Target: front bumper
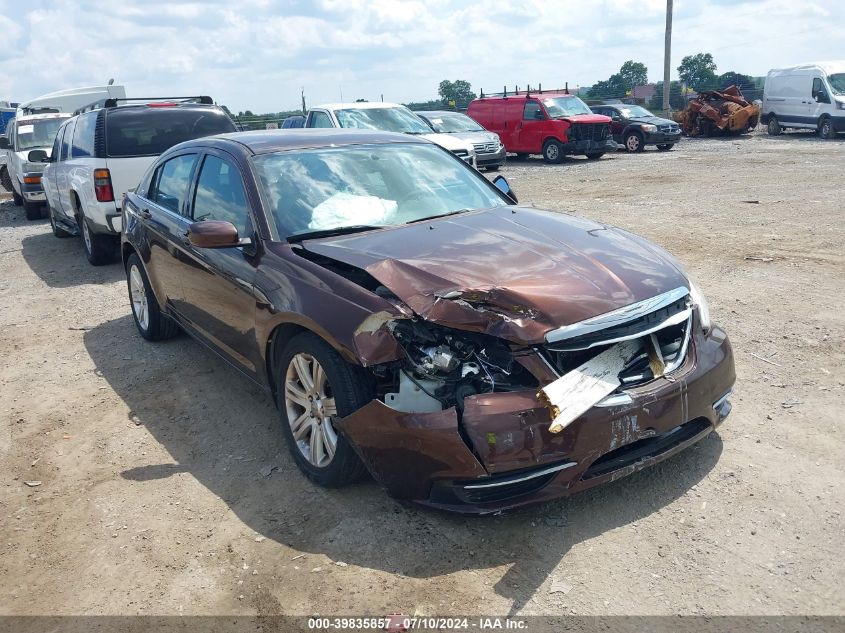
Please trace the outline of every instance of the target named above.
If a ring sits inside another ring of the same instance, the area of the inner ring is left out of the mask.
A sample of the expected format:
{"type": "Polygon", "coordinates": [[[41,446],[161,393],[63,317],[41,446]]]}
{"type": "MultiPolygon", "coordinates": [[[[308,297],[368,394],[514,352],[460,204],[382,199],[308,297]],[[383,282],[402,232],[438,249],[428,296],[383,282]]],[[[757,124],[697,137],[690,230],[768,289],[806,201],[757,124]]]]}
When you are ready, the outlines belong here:
{"type": "Polygon", "coordinates": [[[577,155],[583,155],[608,152],[613,151],[617,149],[617,144],[611,138],[604,140],[587,140],[569,141],[562,144],[563,152],[568,155],[574,154],[577,155]]]}
{"type": "Polygon", "coordinates": [[[476,159],[478,167],[500,166],[504,165],[506,161],[506,151],[503,145],[498,152],[484,153],[476,153],[476,159]]]}
{"type": "Polygon", "coordinates": [[[654,144],[673,144],[679,142],[682,135],[680,130],[676,133],[670,133],[658,132],[647,134],[645,135],[644,140],[645,144],[649,145],[654,144]]]}
{"type": "Polygon", "coordinates": [[[392,496],[445,510],[475,514],[485,514],[562,497],[631,474],[675,454],[706,436],[724,420],[730,410],[729,394],[735,380],[733,354],[726,334],[716,327],[705,337],[700,331],[694,335],[686,361],[670,378],[661,378],[629,391],[629,402],[594,407],[558,434],[549,433],[549,413],[532,391],[481,394],[467,398],[461,422],[454,408],[432,413],[407,413],[396,411],[375,400],[337,423],[374,477],[384,485],[392,496]]]}

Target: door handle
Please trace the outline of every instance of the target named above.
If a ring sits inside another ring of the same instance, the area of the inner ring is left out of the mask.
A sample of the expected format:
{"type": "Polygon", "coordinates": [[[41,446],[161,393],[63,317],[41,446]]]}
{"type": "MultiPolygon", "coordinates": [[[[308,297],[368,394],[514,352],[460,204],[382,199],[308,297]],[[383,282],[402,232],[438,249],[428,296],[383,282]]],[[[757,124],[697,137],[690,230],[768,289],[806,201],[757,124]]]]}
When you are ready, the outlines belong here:
{"type": "Polygon", "coordinates": [[[148,220],[152,218],[152,215],[149,209],[144,209],[140,210],[139,214],[143,219],[148,220]]]}

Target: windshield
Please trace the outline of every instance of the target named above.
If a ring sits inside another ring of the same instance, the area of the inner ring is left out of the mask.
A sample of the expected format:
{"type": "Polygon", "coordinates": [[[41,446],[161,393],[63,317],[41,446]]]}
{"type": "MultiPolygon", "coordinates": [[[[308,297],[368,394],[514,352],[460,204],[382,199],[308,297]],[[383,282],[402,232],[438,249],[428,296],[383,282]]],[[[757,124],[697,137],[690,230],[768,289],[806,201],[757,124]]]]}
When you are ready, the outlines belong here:
{"type": "Polygon", "coordinates": [[[426,117],[431,124],[434,130],[439,133],[457,133],[464,132],[485,131],[485,129],[470,117],[462,114],[447,114],[443,115],[427,115],[426,117]]]}
{"type": "Polygon", "coordinates": [[[551,118],[560,118],[584,114],[593,114],[589,108],[580,98],[573,96],[567,97],[559,97],[543,99],[543,104],[551,118]]]}
{"type": "Polygon", "coordinates": [[[423,121],[409,110],[403,107],[385,107],[383,108],[365,108],[345,109],[334,111],[341,128],[354,128],[375,130],[414,134],[426,134],[432,132],[423,121]]]}
{"type": "Polygon", "coordinates": [[[331,148],[286,151],[255,157],[254,162],[269,209],[269,220],[275,223],[278,234],[283,240],[299,234],[367,225],[374,227],[397,225],[458,211],[504,206],[510,202],[475,171],[435,144],[402,144],[354,145],[331,148]]]}
{"type": "Polygon", "coordinates": [[[38,148],[52,147],[58,130],[62,123],[66,121],[67,117],[62,118],[57,118],[26,120],[18,122],[16,131],[17,135],[17,141],[16,145],[17,151],[23,151],[38,148]]]}
{"type": "Polygon", "coordinates": [[[829,83],[832,90],[836,95],[845,95],[845,73],[836,73],[828,76],[829,83]]]}
{"type": "Polygon", "coordinates": [[[632,105],[630,106],[620,107],[619,109],[622,113],[625,118],[651,117],[655,116],[651,112],[640,106],[632,105]]]}

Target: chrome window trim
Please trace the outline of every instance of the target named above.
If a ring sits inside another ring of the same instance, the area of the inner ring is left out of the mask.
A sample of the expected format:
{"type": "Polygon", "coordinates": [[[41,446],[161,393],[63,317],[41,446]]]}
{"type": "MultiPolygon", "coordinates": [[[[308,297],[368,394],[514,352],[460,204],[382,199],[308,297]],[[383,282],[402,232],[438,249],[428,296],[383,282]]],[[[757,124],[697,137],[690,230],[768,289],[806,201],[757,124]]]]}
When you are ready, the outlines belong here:
{"type": "MultiPolygon", "coordinates": [[[[667,306],[689,295],[690,291],[687,287],[682,286],[656,296],[585,320],[580,322],[561,327],[546,333],[545,337],[546,343],[554,343],[567,340],[619,325],[636,319],[667,306]]],[[[650,330],[652,332],[667,326],[666,321],[650,330]]],[[[644,335],[649,332],[642,332],[628,338],[636,338],[644,335]]],[[[604,341],[596,344],[604,344],[611,341],[604,341]]],[[[619,337],[620,341],[625,339],[619,337]]]]}

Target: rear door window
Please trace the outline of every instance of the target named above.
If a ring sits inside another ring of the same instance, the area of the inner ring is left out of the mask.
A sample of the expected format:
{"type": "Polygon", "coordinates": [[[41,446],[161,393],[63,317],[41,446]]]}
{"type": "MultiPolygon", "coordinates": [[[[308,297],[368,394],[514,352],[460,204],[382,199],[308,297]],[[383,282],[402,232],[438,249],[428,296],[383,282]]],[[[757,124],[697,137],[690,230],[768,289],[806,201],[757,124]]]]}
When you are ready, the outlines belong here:
{"type": "Polygon", "coordinates": [[[211,135],[236,131],[234,124],[226,114],[215,108],[154,107],[145,106],[139,107],[118,108],[108,112],[106,120],[106,149],[108,157],[154,156],[162,153],[171,147],[181,142],[211,135]]]}
{"type": "Polygon", "coordinates": [[[244,184],[238,169],[231,163],[217,156],[209,154],[203,161],[195,193],[192,216],[195,221],[212,220],[228,221],[237,228],[239,236],[245,236],[252,232],[252,224],[244,184]]]}
{"type": "Polygon", "coordinates": [[[150,193],[149,199],[161,207],[177,214],[181,214],[187,197],[197,156],[196,154],[185,154],[170,159],[157,168],[156,174],[150,193]]]}
{"type": "Polygon", "coordinates": [[[95,155],[94,140],[97,118],[100,113],[95,111],[80,115],[77,119],[76,123],[71,152],[72,157],[91,157],[95,155]]]}

